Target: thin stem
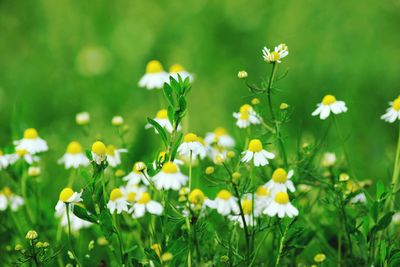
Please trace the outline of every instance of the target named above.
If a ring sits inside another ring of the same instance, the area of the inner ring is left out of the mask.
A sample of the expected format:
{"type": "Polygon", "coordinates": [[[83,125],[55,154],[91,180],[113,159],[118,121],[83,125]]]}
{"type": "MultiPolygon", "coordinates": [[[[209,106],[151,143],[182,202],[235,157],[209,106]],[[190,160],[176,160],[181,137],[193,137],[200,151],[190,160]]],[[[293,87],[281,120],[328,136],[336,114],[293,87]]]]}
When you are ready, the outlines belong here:
{"type": "MultiPolygon", "coordinates": [[[[400,168],[399,168],[400,148],[400,122],[398,125],[398,137],[397,146],[394,164],[392,179],[392,181],[391,183],[393,188],[393,192],[396,192],[398,188],[399,178],[399,172],[400,168]]],[[[393,210],[394,205],[396,197],[393,195],[390,197],[389,206],[389,210],[393,210]]]]}
{"type": "Polygon", "coordinates": [[[113,216],[115,228],[115,233],[116,233],[119,244],[119,248],[121,261],[121,267],[123,264],[123,251],[124,251],[123,247],[122,238],[120,234],[120,226],[118,221],[117,214],[114,213],[113,216]]]}
{"type": "Polygon", "coordinates": [[[189,159],[189,192],[191,191],[192,187],[192,158],[193,154],[192,150],[190,150],[189,159]]]}
{"type": "Polygon", "coordinates": [[[31,209],[30,203],[27,196],[27,176],[25,172],[23,172],[21,180],[21,192],[23,197],[25,201],[25,207],[26,213],[28,218],[31,223],[34,223],[33,216],[31,209]]]}
{"type": "Polygon", "coordinates": [[[287,232],[288,229],[290,224],[287,224],[283,233],[282,234],[279,245],[279,250],[277,258],[275,263],[275,267],[279,266],[280,261],[283,250],[285,240],[287,232]]]}
{"type": "Polygon", "coordinates": [[[274,78],[276,74],[277,69],[277,65],[274,61],[274,63],[272,63],[272,69],[268,83],[267,89],[267,93],[269,109],[275,128],[276,138],[277,138],[280,151],[283,161],[285,168],[289,167],[288,166],[287,157],[280,131],[279,123],[276,119],[276,117],[273,109],[272,98],[272,91],[271,93],[274,78]]]}
{"type": "Polygon", "coordinates": [[[70,246],[71,252],[73,255],[77,265],[80,266],[82,266],[77,256],[76,255],[75,251],[73,247],[71,234],[71,230],[70,215],[69,213],[70,207],[68,203],[66,203],[66,210],[68,226],[68,238],[70,246]]]}
{"type": "Polygon", "coordinates": [[[186,216],[186,224],[188,232],[188,249],[189,247],[188,251],[187,262],[188,267],[191,267],[191,229],[189,220],[189,216],[186,216]]]}

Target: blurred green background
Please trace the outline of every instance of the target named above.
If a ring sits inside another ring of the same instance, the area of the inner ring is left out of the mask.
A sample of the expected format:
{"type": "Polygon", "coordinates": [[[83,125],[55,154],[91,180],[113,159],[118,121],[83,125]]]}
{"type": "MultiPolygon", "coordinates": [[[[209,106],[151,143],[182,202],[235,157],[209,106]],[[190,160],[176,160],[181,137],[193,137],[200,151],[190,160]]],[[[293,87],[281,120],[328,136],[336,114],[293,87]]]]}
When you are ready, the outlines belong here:
{"type": "MultiPolygon", "coordinates": [[[[299,134],[320,136],[328,123],[310,115],[324,94],[331,93],[347,103],[350,112],[338,117],[343,135],[348,137],[347,146],[359,178],[388,179],[390,173],[397,131],[396,127],[379,120],[387,106],[387,102],[398,95],[400,44],[400,1],[353,0],[349,1],[295,1],[230,0],[210,1],[205,0],[187,1],[89,1],[45,0],[37,1],[15,0],[0,0],[0,146],[4,147],[20,136],[25,127],[37,127],[52,149],[47,156],[54,160],[62,154],[67,143],[72,139],[79,139],[89,144],[90,140],[82,140],[82,135],[74,120],[75,113],[85,110],[91,112],[94,131],[108,137],[115,135],[110,124],[112,116],[118,114],[123,116],[131,128],[130,139],[143,135],[141,130],[147,116],[153,116],[158,108],[158,92],[150,92],[137,86],[146,64],[150,59],[159,59],[166,69],[174,63],[180,63],[197,76],[190,97],[190,129],[201,134],[220,125],[237,132],[231,113],[245,102],[249,93],[236,77],[238,69],[248,70],[250,80],[257,82],[269,73],[271,67],[264,63],[261,56],[262,46],[272,47],[282,42],[289,46],[290,54],[279,67],[280,74],[289,71],[287,77],[277,85],[282,91],[275,99],[276,106],[283,101],[289,103],[293,109],[293,117],[285,131],[288,136],[290,149],[294,152],[299,134]]],[[[326,149],[340,151],[338,142],[332,141],[326,149]]],[[[63,167],[59,166],[53,171],[55,175],[63,167]]]]}

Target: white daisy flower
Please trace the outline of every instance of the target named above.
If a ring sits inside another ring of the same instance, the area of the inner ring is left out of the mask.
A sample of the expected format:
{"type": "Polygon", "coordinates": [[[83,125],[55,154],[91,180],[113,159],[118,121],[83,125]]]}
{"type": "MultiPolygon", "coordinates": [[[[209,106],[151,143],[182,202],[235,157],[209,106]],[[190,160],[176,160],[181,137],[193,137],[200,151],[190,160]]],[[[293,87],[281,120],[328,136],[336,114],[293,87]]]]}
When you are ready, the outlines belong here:
{"type": "Polygon", "coordinates": [[[188,177],[180,172],[179,168],[176,163],[170,162],[166,162],[162,167],[161,171],[154,176],[152,178],[157,189],[161,190],[162,189],[168,190],[171,189],[177,191],[188,182],[188,177]]]}
{"type": "Polygon", "coordinates": [[[100,141],[97,141],[93,143],[92,148],[92,156],[93,160],[96,164],[100,165],[107,160],[106,149],[106,147],[104,143],[100,141]]]}
{"type": "MultiPolygon", "coordinates": [[[[253,204],[251,199],[245,199],[241,201],[241,204],[243,212],[245,222],[247,227],[251,227],[256,225],[256,221],[254,217],[257,217],[254,215],[253,217],[253,204]]],[[[230,214],[229,219],[239,224],[239,225],[242,229],[244,226],[243,219],[241,215],[239,214],[235,214],[237,215],[231,215],[230,214]]]]}
{"type": "Polygon", "coordinates": [[[184,80],[188,77],[190,82],[192,83],[193,81],[193,75],[188,72],[184,69],[182,65],[178,64],[175,64],[171,66],[169,70],[170,73],[168,74],[171,76],[176,80],[178,80],[178,75],[184,80]]]}
{"type": "Polygon", "coordinates": [[[276,46],[274,50],[274,51],[271,52],[267,47],[264,47],[262,51],[263,55],[263,59],[268,63],[272,63],[276,62],[281,63],[281,59],[285,57],[289,54],[288,49],[288,47],[284,44],[279,44],[281,45],[276,46]]]}
{"type": "Polygon", "coordinates": [[[147,191],[147,188],[144,186],[139,186],[135,184],[131,184],[133,185],[129,185],[120,188],[122,193],[126,200],[129,204],[132,204],[137,201],[142,194],[142,193],[147,191]]]}
{"type": "Polygon", "coordinates": [[[84,111],[84,112],[77,113],[75,119],[77,124],[82,126],[85,125],[89,124],[90,122],[90,114],[88,112],[84,111]]]}
{"type": "Polygon", "coordinates": [[[325,95],[321,103],[317,104],[317,108],[312,114],[312,116],[316,116],[319,115],[320,119],[324,120],[329,117],[330,113],[339,114],[347,111],[347,108],[344,101],[340,101],[336,100],[335,96],[331,95],[325,95]]]}
{"type": "Polygon", "coordinates": [[[82,193],[74,192],[71,188],[67,187],[68,188],[65,188],[61,191],[59,196],[59,200],[56,205],[55,210],[56,210],[56,214],[59,218],[64,213],[66,212],[66,204],[70,205],[69,206],[70,211],[72,211],[75,204],[80,202],[83,199],[81,197],[82,193]]]}
{"type": "Polygon", "coordinates": [[[282,168],[278,168],[273,172],[272,177],[272,179],[265,184],[264,187],[268,189],[273,195],[277,192],[287,192],[288,189],[290,192],[294,192],[295,188],[293,182],[290,180],[294,173],[293,169],[288,172],[282,168]]]}
{"type": "Polygon", "coordinates": [[[248,162],[252,160],[253,159],[254,166],[264,166],[268,164],[269,163],[268,159],[272,159],[276,156],[274,154],[263,149],[262,142],[258,139],[252,139],[249,143],[248,148],[249,149],[243,152],[242,151],[243,156],[242,158],[242,162],[248,162]]]}
{"type": "Polygon", "coordinates": [[[24,199],[21,197],[13,193],[10,188],[6,187],[4,187],[0,192],[0,211],[3,211],[7,209],[7,207],[10,207],[11,211],[15,212],[16,211],[18,210],[20,206],[24,205],[24,199]]]}
{"type": "Polygon", "coordinates": [[[128,185],[136,185],[142,182],[146,185],[149,185],[148,177],[146,166],[144,162],[136,162],[133,166],[132,170],[129,174],[124,177],[123,178],[124,181],[127,181],[128,185]]]}
{"type": "Polygon", "coordinates": [[[246,128],[250,126],[252,124],[256,125],[261,123],[261,117],[256,113],[251,105],[247,104],[241,106],[239,112],[237,113],[233,113],[233,117],[237,119],[236,125],[240,128],[246,128]]]}
{"type": "Polygon", "coordinates": [[[24,131],[24,135],[22,140],[14,141],[14,145],[16,146],[16,150],[25,150],[29,152],[31,154],[35,154],[41,152],[47,151],[48,147],[46,141],[40,138],[36,129],[32,128],[29,128],[24,131]]]}
{"type": "Polygon", "coordinates": [[[298,210],[290,203],[288,194],[285,192],[278,192],[269,206],[264,210],[264,214],[265,214],[271,217],[278,215],[279,218],[282,218],[286,216],[290,218],[291,218],[298,215],[298,210]]]}
{"type": "Polygon", "coordinates": [[[39,162],[40,158],[38,156],[30,154],[27,150],[23,149],[17,149],[15,152],[15,153],[8,155],[9,162],[10,164],[14,164],[16,162],[21,159],[23,160],[30,165],[31,164],[32,164],[35,162],[39,162]]]}
{"type": "Polygon", "coordinates": [[[112,145],[108,145],[106,148],[106,155],[108,163],[111,167],[115,167],[120,164],[121,164],[121,153],[126,153],[129,151],[126,149],[116,149],[116,147],[112,145]]]}
{"type": "Polygon", "coordinates": [[[118,215],[119,214],[123,212],[122,211],[128,212],[128,203],[126,198],[120,188],[115,188],[111,191],[110,196],[110,198],[107,204],[107,208],[109,209],[111,213],[114,213],[116,210],[118,215]]]}
{"type": "MultiPolygon", "coordinates": [[[[173,127],[171,123],[168,118],[168,113],[167,109],[162,109],[158,111],[155,118],[154,119],[160,126],[164,128],[167,132],[172,133],[173,129],[173,127]]],[[[145,129],[153,128],[153,126],[149,123],[145,125],[145,129]]],[[[181,129],[181,125],[179,125],[177,129],[179,132],[181,129]]],[[[156,133],[158,132],[156,131],[158,130],[154,129],[156,133]]]]}
{"type": "Polygon", "coordinates": [[[90,162],[89,161],[84,152],[82,147],[79,142],[73,141],[69,143],[67,147],[66,152],[58,161],[59,164],[63,164],[66,169],[68,169],[72,168],[76,169],[82,166],[83,167],[88,166],[90,162]]]}
{"type": "Polygon", "coordinates": [[[226,129],[219,127],[220,128],[216,128],[212,133],[207,133],[205,139],[206,144],[210,145],[212,144],[216,144],[220,147],[227,148],[232,148],[235,144],[235,142],[233,138],[227,133],[226,129]]]}
{"type": "Polygon", "coordinates": [[[184,156],[188,158],[190,158],[190,154],[192,154],[192,159],[197,157],[198,155],[200,158],[204,158],[206,156],[206,152],[205,148],[202,143],[201,143],[199,138],[196,134],[192,133],[189,133],[184,136],[184,140],[183,141],[178,148],[177,152],[182,156],[184,156]]]}
{"type": "Polygon", "coordinates": [[[139,86],[145,88],[149,90],[156,89],[161,89],[166,81],[167,83],[169,79],[169,73],[165,72],[160,62],[156,60],[151,60],[153,61],[148,62],[146,68],[146,73],[142,77],[139,82],[139,86]]]}
{"type": "Polygon", "coordinates": [[[237,200],[229,191],[224,189],[220,191],[215,199],[216,200],[205,200],[206,205],[211,208],[216,209],[218,213],[224,216],[226,216],[232,213],[237,215],[240,211],[237,201],[237,200]]]}
{"type": "Polygon", "coordinates": [[[382,119],[387,122],[392,123],[396,121],[396,120],[400,120],[400,96],[393,101],[389,102],[390,107],[387,109],[385,114],[381,116],[381,120],[382,119]]]}
{"type": "Polygon", "coordinates": [[[271,203],[271,195],[270,191],[266,188],[262,186],[259,186],[256,191],[254,195],[254,215],[257,217],[262,214],[263,210],[271,203]]]}
{"type": "Polygon", "coordinates": [[[10,163],[9,160],[9,155],[5,155],[1,149],[0,150],[0,170],[7,168],[10,163]]]}
{"type": "Polygon", "coordinates": [[[153,200],[151,198],[150,194],[147,192],[143,192],[136,203],[135,202],[129,212],[132,212],[132,217],[135,218],[140,218],[144,216],[146,212],[147,212],[154,215],[161,215],[163,212],[163,207],[160,203],[153,200]]]}

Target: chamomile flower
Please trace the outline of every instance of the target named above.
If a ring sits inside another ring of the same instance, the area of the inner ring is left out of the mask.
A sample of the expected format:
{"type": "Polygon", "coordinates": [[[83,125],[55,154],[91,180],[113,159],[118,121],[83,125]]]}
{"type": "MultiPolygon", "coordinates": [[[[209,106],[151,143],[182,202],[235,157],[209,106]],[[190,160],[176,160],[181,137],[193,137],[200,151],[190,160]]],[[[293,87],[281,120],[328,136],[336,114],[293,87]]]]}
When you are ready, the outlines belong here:
{"type": "Polygon", "coordinates": [[[399,96],[393,101],[389,102],[390,107],[388,108],[387,109],[385,114],[381,116],[381,120],[382,119],[387,122],[392,123],[396,121],[396,120],[400,120],[400,96],[399,96]]]}
{"type": "Polygon", "coordinates": [[[225,148],[230,148],[234,146],[235,142],[233,138],[228,134],[225,128],[219,127],[212,132],[206,134],[205,139],[206,144],[210,145],[212,144],[216,144],[220,147],[225,148]]]}
{"type": "Polygon", "coordinates": [[[136,203],[135,202],[130,210],[131,213],[132,211],[132,217],[135,218],[139,218],[144,216],[146,212],[147,212],[154,215],[161,215],[163,211],[163,207],[160,203],[153,200],[151,198],[150,194],[147,192],[143,192],[139,198],[136,203]]]}
{"type": "Polygon", "coordinates": [[[144,162],[136,162],[133,166],[132,170],[129,174],[124,177],[123,176],[123,180],[127,182],[129,186],[130,185],[136,185],[142,182],[146,185],[148,185],[149,184],[147,170],[146,166],[144,162]]]}
{"type": "Polygon", "coordinates": [[[124,120],[122,116],[116,115],[118,116],[114,116],[111,121],[111,124],[114,126],[122,126],[124,124],[124,120]]]}
{"type": "Polygon", "coordinates": [[[254,195],[254,214],[256,217],[260,215],[265,208],[270,204],[271,200],[271,193],[268,189],[263,186],[259,186],[256,191],[254,195]]]}
{"type": "Polygon", "coordinates": [[[9,155],[5,155],[1,149],[0,150],[0,170],[7,168],[9,164],[9,155]]]}
{"type": "Polygon", "coordinates": [[[147,191],[147,188],[144,186],[140,186],[132,184],[133,185],[127,185],[124,187],[122,187],[120,188],[122,193],[126,200],[129,204],[133,204],[134,202],[138,200],[142,193],[147,191]]]}
{"type": "Polygon", "coordinates": [[[112,167],[116,167],[117,165],[121,164],[121,153],[126,153],[129,151],[126,149],[116,149],[116,147],[112,145],[108,145],[106,148],[106,155],[108,164],[112,167]]]}
{"type": "Polygon", "coordinates": [[[264,214],[265,214],[271,217],[278,215],[279,218],[282,218],[286,216],[290,218],[291,218],[298,215],[298,210],[290,203],[288,194],[285,192],[277,192],[270,205],[264,210],[264,214]]]}
{"type": "Polygon", "coordinates": [[[294,183],[290,180],[294,173],[293,169],[288,172],[282,168],[278,168],[273,172],[272,177],[272,179],[265,184],[264,187],[266,188],[274,194],[276,192],[286,192],[288,189],[291,193],[295,191],[294,183]]]}
{"type": "Polygon", "coordinates": [[[106,152],[106,147],[103,142],[99,141],[97,141],[93,143],[92,148],[92,157],[94,162],[99,165],[106,161],[107,157],[106,152]]]}
{"type": "Polygon", "coordinates": [[[77,124],[82,126],[85,125],[89,124],[90,122],[90,114],[88,112],[84,111],[84,112],[77,113],[75,119],[77,124]]]}
{"type": "Polygon", "coordinates": [[[224,216],[226,216],[232,213],[235,214],[239,213],[239,208],[236,197],[235,197],[227,190],[224,189],[220,191],[219,192],[214,200],[206,200],[206,205],[211,208],[216,209],[218,213],[224,216]]]}
{"type": "Polygon", "coordinates": [[[24,205],[24,199],[21,197],[13,193],[10,188],[6,187],[4,187],[0,192],[0,211],[3,211],[7,209],[8,206],[13,212],[17,211],[20,206],[24,205]]]}
{"type": "Polygon", "coordinates": [[[264,47],[262,51],[263,55],[263,59],[268,63],[274,63],[276,62],[281,63],[281,59],[285,57],[289,54],[288,49],[288,48],[285,44],[281,44],[277,46],[276,46],[274,50],[274,51],[271,52],[267,47],[264,47]]]}
{"type": "Polygon", "coordinates": [[[67,205],[67,203],[69,207],[72,212],[73,206],[77,203],[78,203],[83,200],[82,199],[81,197],[82,193],[74,192],[72,188],[66,187],[68,188],[65,188],[61,191],[59,196],[59,200],[56,205],[55,209],[56,211],[56,215],[60,216],[64,213],[65,213],[67,205]]]}
{"type": "Polygon", "coordinates": [[[176,163],[171,162],[167,162],[162,165],[161,171],[154,176],[152,178],[157,189],[161,190],[162,189],[168,190],[171,189],[177,191],[188,182],[188,177],[180,172],[179,168],[176,163]]]}
{"type": "MultiPolygon", "coordinates": [[[[168,118],[168,114],[167,109],[162,109],[158,111],[155,118],[154,119],[160,126],[164,128],[167,132],[172,133],[173,129],[173,127],[171,123],[168,118]]],[[[146,124],[145,129],[153,128],[154,127],[150,124],[146,124]]],[[[181,130],[181,126],[179,125],[177,129],[179,131],[181,130]]],[[[154,129],[156,133],[158,132],[156,131],[158,130],[154,129]]]]}
{"type": "Polygon", "coordinates": [[[312,116],[316,116],[319,115],[320,119],[324,120],[329,117],[330,113],[339,114],[347,111],[347,108],[344,101],[338,101],[335,96],[331,95],[327,94],[329,95],[324,96],[321,103],[317,104],[317,108],[312,114],[312,116]]]}
{"type": "Polygon", "coordinates": [[[29,152],[30,154],[34,154],[46,151],[48,150],[48,147],[46,141],[40,138],[36,129],[32,128],[29,128],[24,131],[24,135],[22,140],[14,141],[14,145],[16,146],[16,150],[25,150],[29,152]]]}
{"type": "Polygon", "coordinates": [[[179,64],[174,64],[170,67],[169,71],[169,75],[175,79],[176,80],[178,80],[178,75],[184,80],[187,78],[189,78],[189,81],[192,82],[193,82],[193,75],[191,74],[183,68],[183,66],[179,64]]]}
{"type": "Polygon", "coordinates": [[[202,143],[201,143],[199,138],[196,134],[192,133],[189,133],[184,136],[184,140],[183,141],[178,148],[177,152],[182,156],[184,156],[190,159],[190,155],[192,155],[192,159],[197,157],[198,155],[200,158],[204,158],[206,156],[206,152],[205,148],[202,143]]]}
{"type": "Polygon", "coordinates": [[[116,210],[118,215],[119,214],[123,211],[127,212],[128,210],[128,203],[122,191],[118,188],[114,188],[111,192],[110,194],[110,198],[107,204],[107,208],[109,209],[111,213],[114,213],[116,210]]]}
{"type": "Polygon", "coordinates": [[[30,154],[27,150],[23,149],[16,149],[15,153],[9,155],[9,163],[12,164],[13,164],[19,160],[23,160],[27,163],[30,164],[34,164],[32,163],[37,162],[40,160],[38,156],[30,154]]]}
{"type": "Polygon", "coordinates": [[[169,73],[165,72],[160,62],[156,60],[151,60],[151,61],[147,63],[146,70],[146,72],[142,77],[139,82],[139,86],[145,88],[149,90],[162,88],[164,83],[168,81],[169,77],[169,73]]]}
{"type": "Polygon", "coordinates": [[[90,162],[89,163],[89,159],[86,156],[83,151],[83,149],[79,142],[75,141],[73,141],[68,144],[65,154],[58,160],[59,165],[60,164],[64,164],[64,167],[67,169],[73,168],[76,169],[80,167],[88,166],[90,162]]]}
{"type": "MultiPolygon", "coordinates": [[[[253,204],[251,199],[245,199],[241,201],[241,204],[243,212],[244,218],[246,225],[251,227],[256,225],[255,216],[253,216],[253,204]]],[[[244,226],[244,224],[242,216],[238,214],[234,214],[236,215],[230,215],[229,218],[233,221],[237,223],[239,223],[239,225],[242,229],[244,226]]]]}
{"type": "Polygon", "coordinates": [[[242,151],[243,156],[242,158],[242,162],[249,162],[253,159],[254,166],[264,166],[268,164],[269,163],[268,159],[272,159],[276,156],[274,154],[263,149],[262,142],[258,139],[252,139],[249,143],[248,148],[249,149],[243,152],[242,151]]]}
{"type": "Polygon", "coordinates": [[[241,106],[239,112],[235,113],[233,113],[233,117],[237,119],[236,125],[240,128],[246,128],[250,126],[252,124],[256,125],[261,123],[261,117],[256,113],[251,105],[247,104],[241,106]]]}

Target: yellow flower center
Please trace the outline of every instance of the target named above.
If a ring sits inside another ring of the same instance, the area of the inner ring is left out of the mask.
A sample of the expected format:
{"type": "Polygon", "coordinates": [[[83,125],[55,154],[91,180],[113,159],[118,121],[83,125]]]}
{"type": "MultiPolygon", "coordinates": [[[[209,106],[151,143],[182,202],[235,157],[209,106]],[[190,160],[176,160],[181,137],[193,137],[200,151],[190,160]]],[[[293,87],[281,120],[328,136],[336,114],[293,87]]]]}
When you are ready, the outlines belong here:
{"type": "Polygon", "coordinates": [[[192,204],[196,205],[200,205],[203,204],[204,200],[205,200],[205,196],[203,192],[199,189],[194,189],[189,195],[189,200],[192,204]]]}
{"type": "Polygon", "coordinates": [[[250,115],[251,114],[247,111],[243,111],[245,112],[240,112],[240,114],[239,118],[242,120],[248,120],[250,115]]]}
{"type": "Polygon", "coordinates": [[[244,214],[248,215],[252,214],[252,200],[246,199],[241,202],[241,203],[243,211],[244,214]]]}
{"type": "Polygon", "coordinates": [[[400,111],[400,97],[399,97],[394,100],[392,105],[393,109],[397,110],[395,111],[400,111]]]}
{"type": "Polygon", "coordinates": [[[4,187],[2,191],[2,192],[6,197],[10,197],[12,194],[12,192],[10,188],[8,187],[4,187]]]}
{"type": "Polygon", "coordinates": [[[240,109],[240,113],[244,112],[242,113],[248,112],[252,110],[252,106],[248,104],[245,104],[241,106],[240,109]]]}
{"type": "Polygon", "coordinates": [[[16,154],[20,157],[23,157],[28,154],[28,151],[24,149],[20,149],[16,150],[16,154]]]}
{"type": "Polygon", "coordinates": [[[64,202],[68,202],[68,201],[74,193],[74,191],[70,188],[65,188],[60,192],[59,199],[60,200],[64,202]]]}
{"type": "Polygon", "coordinates": [[[151,201],[151,198],[149,193],[147,192],[143,192],[139,200],[138,201],[139,204],[146,204],[151,201]]]}
{"type": "Polygon", "coordinates": [[[92,148],[92,152],[93,152],[98,155],[105,155],[106,151],[106,148],[104,143],[100,141],[95,141],[97,142],[93,143],[92,148]]]}
{"type": "Polygon", "coordinates": [[[177,73],[183,71],[184,71],[184,69],[182,65],[180,64],[173,64],[170,68],[170,72],[173,73],[177,73]]]}
{"type": "Polygon", "coordinates": [[[226,135],[227,133],[226,129],[221,127],[219,127],[214,130],[214,134],[218,137],[226,135]]]}
{"type": "Polygon", "coordinates": [[[277,168],[273,173],[272,178],[274,182],[281,183],[285,183],[287,180],[287,172],[282,168],[277,168]]]}
{"type": "Polygon", "coordinates": [[[336,99],[335,96],[331,95],[327,95],[323,98],[322,103],[324,105],[330,105],[334,103],[335,101],[336,103],[336,99]]]}
{"type": "Polygon", "coordinates": [[[168,114],[167,109],[162,109],[158,111],[156,115],[156,118],[161,119],[166,119],[168,118],[168,114]]]}
{"type": "Polygon", "coordinates": [[[287,204],[289,201],[289,197],[287,193],[283,192],[278,192],[275,197],[275,202],[277,202],[279,204],[287,204]]]}
{"type": "Polygon", "coordinates": [[[184,142],[194,142],[198,141],[198,136],[196,134],[192,133],[189,133],[185,135],[184,138],[184,142]]]}
{"type": "Polygon", "coordinates": [[[258,152],[262,151],[263,148],[262,145],[261,141],[258,139],[253,139],[249,142],[248,149],[249,151],[254,152],[258,152]]]}
{"type": "Polygon", "coordinates": [[[81,144],[75,141],[73,141],[68,144],[66,152],[70,154],[77,154],[82,153],[83,150],[81,145],[79,145],[81,144]]]}
{"type": "Polygon", "coordinates": [[[176,164],[172,162],[166,162],[162,167],[162,172],[170,174],[173,174],[178,172],[178,168],[176,164]]]}
{"type": "Polygon", "coordinates": [[[115,154],[116,147],[113,145],[108,145],[106,148],[106,154],[110,156],[114,156],[115,154]]]}
{"type": "Polygon", "coordinates": [[[24,131],[24,139],[34,139],[38,138],[38,131],[37,133],[36,129],[32,128],[29,128],[24,131]]]}
{"type": "Polygon", "coordinates": [[[269,191],[264,187],[263,186],[259,186],[256,191],[256,195],[258,196],[265,197],[269,195],[269,191]]]}
{"type": "Polygon", "coordinates": [[[146,73],[158,73],[163,71],[163,68],[160,62],[156,60],[152,60],[149,62],[148,63],[146,67],[146,73]]]}
{"type": "Polygon", "coordinates": [[[115,188],[111,191],[110,196],[110,200],[113,201],[114,201],[122,197],[123,197],[122,191],[118,188],[115,188]]]}
{"type": "Polygon", "coordinates": [[[278,61],[280,58],[280,56],[278,52],[274,51],[270,54],[270,57],[271,61],[278,61]]]}
{"type": "Polygon", "coordinates": [[[127,201],[132,202],[134,202],[136,198],[136,193],[135,192],[131,192],[129,193],[128,193],[127,197],[127,201]]]}
{"type": "Polygon", "coordinates": [[[225,190],[221,190],[217,195],[218,198],[225,200],[229,200],[232,196],[232,194],[228,191],[224,189],[225,190]]]}

